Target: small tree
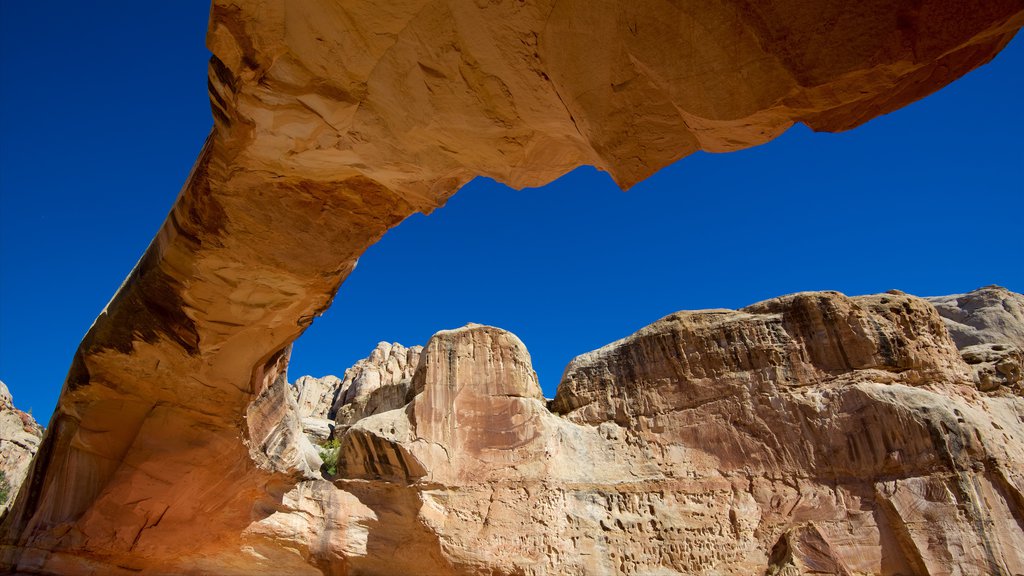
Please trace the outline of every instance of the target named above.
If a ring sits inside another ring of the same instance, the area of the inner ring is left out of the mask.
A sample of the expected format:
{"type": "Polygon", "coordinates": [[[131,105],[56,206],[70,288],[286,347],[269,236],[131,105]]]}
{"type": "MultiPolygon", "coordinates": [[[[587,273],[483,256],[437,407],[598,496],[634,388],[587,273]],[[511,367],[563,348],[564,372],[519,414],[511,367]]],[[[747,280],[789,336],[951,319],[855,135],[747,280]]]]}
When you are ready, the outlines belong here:
{"type": "Polygon", "coordinates": [[[339,469],[337,469],[340,456],[340,443],[337,439],[331,438],[317,447],[321,458],[324,462],[322,470],[332,477],[336,475],[339,469]]]}
{"type": "Polygon", "coordinates": [[[1,506],[7,503],[10,496],[11,488],[12,488],[4,470],[0,470],[0,506],[1,506]]]}

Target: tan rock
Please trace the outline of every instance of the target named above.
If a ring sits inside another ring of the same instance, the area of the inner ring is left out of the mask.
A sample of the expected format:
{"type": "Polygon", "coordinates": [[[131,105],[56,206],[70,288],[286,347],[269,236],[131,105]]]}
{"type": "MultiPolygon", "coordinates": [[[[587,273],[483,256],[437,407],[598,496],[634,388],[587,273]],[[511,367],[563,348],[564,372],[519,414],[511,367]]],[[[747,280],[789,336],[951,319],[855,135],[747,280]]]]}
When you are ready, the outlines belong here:
{"type": "Polygon", "coordinates": [[[4,513],[14,500],[28,472],[31,461],[38,449],[43,433],[42,427],[35,421],[31,415],[15,408],[11,395],[6,385],[0,380],[0,471],[3,475],[3,479],[0,483],[0,488],[7,496],[0,501],[0,516],[4,513]]]}
{"type": "MultiPolygon", "coordinates": [[[[1023,565],[1024,535],[1018,522],[1024,477],[1020,398],[979,396],[969,384],[969,375],[934,308],[904,293],[851,298],[835,293],[806,293],[771,300],[743,309],[674,314],[621,341],[573,360],[553,405],[572,408],[563,420],[542,409],[521,342],[497,328],[474,326],[439,333],[427,346],[415,378],[419,392],[409,406],[358,421],[343,437],[345,476],[418,493],[418,521],[437,537],[444,561],[431,568],[438,574],[511,573],[542,574],[1009,574],[1023,565]]],[[[346,490],[351,479],[335,483],[346,490]]]]}
{"type": "Polygon", "coordinates": [[[938,310],[958,347],[963,348],[979,344],[1008,343],[1024,348],[1024,296],[1010,291],[1005,288],[993,285],[984,287],[965,294],[926,298],[938,310]]]}
{"type": "Polygon", "coordinates": [[[331,409],[342,383],[336,376],[330,375],[320,378],[306,375],[297,379],[293,386],[293,394],[296,400],[299,415],[303,418],[312,418],[324,420],[331,420],[331,409]]]}
{"type": "Polygon", "coordinates": [[[413,381],[413,399],[408,406],[359,420],[343,437],[342,452],[346,477],[385,478],[409,482],[428,476],[427,480],[451,485],[474,484],[492,477],[524,477],[523,466],[544,477],[552,457],[548,437],[561,423],[546,410],[544,398],[525,346],[514,334],[493,327],[470,324],[465,327],[436,333],[424,348],[413,381]]]}
{"type": "Polygon", "coordinates": [[[407,403],[414,373],[419,362],[423,346],[415,346],[408,348],[396,343],[380,342],[368,358],[360,361],[346,371],[337,396],[332,408],[332,415],[338,427],[343,429],[368,416],[401,407],[407,403]]]}
{"type": "MultiPolygon", "coordinates": [[[[125,283],[93,325],[76,353],[58,406],[24,488],[2,524],[0,565],[39,573],[252,572],[265,561],[245,552],[250,526],[272,516],[292,488],[315,480],[294,398],[283,382],[289,346],[331,301],[365,249],[412,213],[434,210],[474,176],[485,175],[517,187],[541,185],[582,164],[596,165],[627,187],[695,150],[729,151],[767,142],[798,121],[822,131],[850,128],[927,95],[991,59],[1021,27],[1024,9],[1019,0],[995,0],[969,10],[950,0],[920,5],[774,1],[768,4],[616,2],[462,3],[215,0],[211,11],[209,88],[215,126],[167,220],[125,283]]],[[[660,545],[611,559],[635,513],[645,489],[618,484],[603,516],[604,495],[572,493],[587,514],[563,515],[555,495],[539,500],[509,487],[531,510],[495,508],[495,520],[529,517],[556,526],[571,524],[590,552],[558,556],[570,540],[545,548],[543,535],[527,536],[515,566],[566,566],[568,571],[660,571],[654,557],[675,552],[660,545]],[[600,521],[623,534],[587,542],[600,521]]],[[[925,378],[944,362],[927,363],[913,342],[897,352],[860,350],[854,360],[875,366],[880,379],[925,378]],[[890,360],[909,371],[906,378],[890,369],[890,360]]],[[[514,549],[520,541],[484,532],[480,544],[458,565],[447,559],[463,548],[447,540],[422,556],[459,571],[484,570],[487,552],[514,549]]],[[[466,511],[468,494],[435,490],[423,507],[433,527],[439,510],[466,511]]],[[[423,535],[415,513],[383,505],[377,516],[390,519],[398,535],[423,535]]],[[[822,373],[842,364],[826,349],[792,364],[822,373]]],[[[622,434],[643,455],[629,458],[652,462],[660,447],[641,436],[622,434]]],[[[701,559],[733,553],[701,544],[670,544],[701,559]]],[[[388,567],[355,559],[340,570],[386,573],[388,567]]],[[[445,439],[461,437],[434,414],[430,430],[445,439]]],[[[501,436],[522,419],[550,422],[531,411],[506,418],[501,436]]],[[[764,547],[739,538],[754,553],[752,564],[764,568],[764,547]]],[[[697,531],[719,529],[722,511],[717,509],[697,531]]],[[[701,498],[666,493],[666,498],[686,508],[701,498]]],[[[449,398],[438,396],[429,406],[449,406],[449,398]]],[[[455,466],[451,473],[458,478],[472,468],[455,466]]],[[[517,405],[541,401],[511,396],[517,405]]]]}
{"type": "Polygon", "coordinates": [[[760,386],[772,390],[809,385],[859,370],[875,371],[873,377],[892,382],[920,383],[935,377],[968,378],[960,357],[934,309],[922,300],[900,294],[849,298],[837,293],[803,293],[766,301],[737,311],[721,310],[677,313],[667,317],[625,339],[574,359],[567,370],[551,408],[577,421],[591,423],[612,420],[623,424],[720,399],[726,385],[749,395],[760,386]]]}
{"type": "Polygon", "coordinates": [[[399,344],[380,342],[368,357],[359,361],[345,372],[342,378],[330,375],[319,378],[311,376],[303,376],[297,379],[292,390],[304,428],[309,436],[321,443],[333,436],[336,426],[341,432],[361,419],[377,413],[401,407],[407,403],[413,377],[422,349],[421,345],[407,348],[399,344]]]}
{"type": "Polygon", "coordinates": [[[976,386],[984,392],[1024,395],[1024,297],[999,286],[988,286],[965,294],[928,298],[942,316],[966,363],[971,367],[976,386]]]}
{"type": "MultiPolygon", "coordinates": [[[[339,473],[329,481],[309,475],[286,487],[278,503],[260,507],[235,542],[189,564],[187,570],[233,574],[624,574],[892,574],[1012,574],[1024,568],[1024,533],[1018,521],[1024,500],[1024,399],[1015,395],[980,395],[938,314],[927,302],[901,293],[850,298],[834,292],[795,294],[740,309],[675,313],[622,340],[572,360],[553,404],[565,417],[548,412],[524,344],[509,332],[477,324],[436,333],[418,357],[409,404],[362,418],[341,432],[339,473]]],[[[268,469],[301,471],[301,446],[294,425],[257,428],[250,424],[251,438],[264,438],[252,458],[268,469]]],[[[281,376],[252,404],[252,422],[293,422],[299,411],[281,376]],[[275,405],[286,412],[273,418],[266,412],[275,405]]],[[[65,572],[86,572],[99,566],[72,554],[48,555],[44,562],[65,572]]],[[[383,352],[361,362],[362,368],[385,365],[383,352]]]]}

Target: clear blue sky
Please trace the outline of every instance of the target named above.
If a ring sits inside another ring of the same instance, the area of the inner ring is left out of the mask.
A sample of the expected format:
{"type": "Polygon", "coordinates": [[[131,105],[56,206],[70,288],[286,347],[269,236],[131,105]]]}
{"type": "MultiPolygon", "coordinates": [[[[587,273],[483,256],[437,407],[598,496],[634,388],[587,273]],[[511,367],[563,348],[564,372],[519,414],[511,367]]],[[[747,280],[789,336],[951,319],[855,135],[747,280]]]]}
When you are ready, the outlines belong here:
{"type": "MultiPolygon", "coordinates": [[[[896,288],[919,295],[956,293],[993,283],[1024,291],[1024,147],[1020,144],[1024,128],[1024,46],[1019,38],[990,64],[927,99],[845,134],[814,134],[800,126],[765,146],[737,153],[692,155],[624,194],[604,175],[585,167],[544,188],[516,192],[488,180],[475,180],[432,216],[413,216],[369,251],[339,293],[336,303],[297,343],[290,375],[339,373],[383,340],[422,345],[433,332],[472,321],[500,326],[517,333],[529,347],[546,393],[552,395],[565,365],[573,356],[610,342],[676,310],[743,306],[768,297],[801,290],[833,289],[854,295],[896,288]]],[[[78,342],[138,259],[167,213],[212,123],[206,96],[205,1],[167,2],[0,2],[0,378],[10,386],[18,405],[47,421],[78,342]]]]}

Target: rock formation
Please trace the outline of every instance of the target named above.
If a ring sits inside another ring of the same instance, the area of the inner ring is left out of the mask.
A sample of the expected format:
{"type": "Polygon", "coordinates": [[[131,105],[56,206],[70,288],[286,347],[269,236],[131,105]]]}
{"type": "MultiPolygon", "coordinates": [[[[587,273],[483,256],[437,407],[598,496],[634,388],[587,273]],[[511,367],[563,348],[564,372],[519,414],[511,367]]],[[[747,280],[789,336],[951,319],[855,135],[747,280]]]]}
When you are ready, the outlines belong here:
{"type": "Polygon", "coordinates": [[[1004,390],[1011,394],[1024,395],[1024,297],[998,286],[989,286],[967,294],[932,298],[928,299],[937,309],[942,316],[965,361],[971,366],[977,386],[984,391],[1004,390]]]}
{"type": "MultiPolygon", "coordinates": [[[[668,316],[633,335],[572,360],[548,411],[524,345],[514,335],[493,327],[473,325],[436,334],[422,351],[409,404],[362,418],[341,434],[341,465],[335,479],[310,481],[288,493],[274,515],[249,527],[249,540],[262,557],[279,550],[286,526],[296,572],[310,564],[335,573],[504,574],[1018,574],[1024,567],[1024,400],[1020,395],[978,390],[940,315],[927,301],[897,292],[852,298],[833,292],[794,294],[734,310],[683,312],[668,316]],[[393,546],[415,551],[411,565],[394,564],[393,546]]],[[[960,298],[984,297],[985,289],[960,298]]],[[[1004,300],[1021,298],[1004,290],[1004,300]]]]}
{"type": "Polygon", "coordinates": [[[302,376],[295,381],[293,392],[305,432],[321,443],[334,436],[336,428],[343,431],[359,420],[370,415],[400,407],[404,405],[411,386],[413,373],[418,363],[422,347],[418,346],[406,348],[396,343],[380,342],[368,358],[359,361],[345,372],[342,378],[330,375],[321,378],[302,376]]]}
{"type": "Polygon", "coordinates": [[[328,376],[321,378],[317,378],[310,376],[304,376],[297,379],[292,389],[292,394],[297,404],[298,415],[301,420],[303,430],[310,436],[316,438],[318,442],[324,442],[332,436],[334,426],[332,421],[329,417],[330,410],[341,384],[341,380],[334,376],[328,376]]]}
{"type": "Polygon", "coordinates": [[[416,346],[406,348],[397,343],[391,344],[381,342],[367,359],[359,361],[351,368],[346,371],[332,407],[331,416],[342,431],[365,417],[404,406],[411,388],[414,371],[419,363],[422,347],[416,346]]]}
{"type": "MultiPolygon", "coordinates": [[[[554,401],[545,401],[523,342],[502,329],[477,325],[439,332],[422,348],[383,343],[340,378],[300,379],[291,392],[281,376],[250,405],[249,421],[279,423],[271,428],[250,427],[258,446],[252,458],[299,471],[274,505],[259,509],[238,535],[238,548],[189,560],[171,571],[261,574],[761,574],[790,576],[800,574],[1018,574],[1024,568],[1024,398],[1016,385],[993,386],[977,378],[970,350],[1012,340],[1024,324],[1015,307],[1024,297],[992,286],[968,294],[928,301],[898,292],[850,298],[835,292],[799,293],[737,309],[673,313],[626,338],[575,358],[567,367],[554,401]],[[298,424],[302,416],[343,413],[356,416],[333,429],[340,442],[337,474],[316,473],[320,462],[298,424]],[[976,337],[959,351],[947,325],[972,325],[976,337]],[[386,396],[386,403],[368,400],[391,387],[386,396]],[[338,383],[334,392],[324,393],[323,383],[338,383]]],[[[85,558],[64,556],[56,572],[87,573],[98,566],[85,558]]]]}
{"type": "Polygon", "coordinates": [[[29,470],[30,462],[37,450],[43,434],[43,430],[31,415],[15,408],[10,392],[4,383],[0,380],[0,515],[8,508],[29,470]]]}
{"type": "Polygon", "coordinates": [[[302,376],[295,381],[292,392],[297,404],[298,415],[304,418],[329,419],[331,410],[342,383],[341,379],[331,375],[320,378],[309,376],[302,376]]]}
{"type": "MultiPolygon", "coordinates": [[[[694,150],[729,151],[767,142],[798,121],[818,130],[845,130],[927,95],[994,57],[1024,22],[1021,0],[996,0],[966,7],[950,0],[899,3],[801,2],[668,4],[653,2],[338,2],[322,0],[213,1],[208,39],[211,52],[209,90],[215,125],[165,225],[79,347],[34,465],[1,529],[0,564],[28,571],[63,573],[161,571],[251,572],[298,558],[314,559],[323,570],[396,572],[403,566],[369,568],[356,552],[410,541],[440,567],[455,556],[399,504],[414,493],[389,487],[374,493],[325,491],[284,376],[289,346],[330,302],[364,250],[407,216],[441,206],[467,180],[482,174],[517,187],[541,185],[582,164],[598,166],[625,188],[694,150]],[[297,516],[336,504],[346,506],[349,521],[335,517],[345,545],[297,539],[297,516]],[[375,522],[395,529],[387,537],[366,527],[375,522]],[[283,514],[294,523],[273,524],[283,514]]],[[[613,525],[640,527],[640,493],[626,491],[606,502],[589,501],[592,514],[580,530],[595,526],[603,504],[613,525]]],[[[540,448],[511,425],[524,419],[555,422],[532,408],[534,399],[514,396],[500,437],[520,438],[531,451],[540,448]]],[[[918,366],[919,350],[909,345],[856,357],[856,362],[895,361],[921,376],[938,367],[918,366]]],[[[423,506],[424,514],[468,510],[472,492],[442,492],[423,506]]],[[[795,558],[818,541],[810,528],[789,536],[779,558],[795,558]]],[[[790,366],[825,373],[843,364],[825,354],[790,366]]],[[[437,394],[433,403],[498,406],[498,400],[437,394]]],[[[516,520],[517,510],[496,505],[487,524],[516,520]]],[[[891,494],[937,494],[936,488],[893,486],[891,494]]],[[[430,428],[442,438],[462,441],[439,420],[430,428]]],[[[646,561],[633,557],[608,560],[625,570],[646,561]]],[[[442,472],[456,479],[468,469],[457,462],[442,472]]],[[[718,549],[686,548],[696,556],[715,555],[718,549]]],[[[600,394],[579,388],[577,400],[600,394]]],[[[512,542],[487,541],[509,552],[512,542]]],[[[530,513],[554,509],[536,502],[530,513]]],[[[426,422],[413,413],[409,426],[426,422]]]]}

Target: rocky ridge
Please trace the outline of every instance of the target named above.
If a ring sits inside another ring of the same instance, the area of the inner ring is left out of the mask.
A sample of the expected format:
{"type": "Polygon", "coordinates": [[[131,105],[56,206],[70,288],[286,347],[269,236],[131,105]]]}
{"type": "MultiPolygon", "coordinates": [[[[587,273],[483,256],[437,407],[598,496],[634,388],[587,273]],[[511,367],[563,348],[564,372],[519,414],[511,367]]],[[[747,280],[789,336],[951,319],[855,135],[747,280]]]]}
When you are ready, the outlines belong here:
{"type": "MultiPolygon", "coordinates": [[[[339,432],[341,463],[335,478],[312,481],[289,493],[286,506],[249,528],[249,537],[269,548],[280,547],[281,526],[304,526],[288,535],[293,543],[317,538],[320,552],[307,552],[306,562],[342,573],[374,574],[396,569],[387,547],[400,545],[415,552],[417,561],[401,569],[424,574],[1015,574],[1024,569],[1024,400],[1014,386],[993,389],[974,380],[968,349],[961,357],[944,319],[928,301],[897,292],[850,298],[834,292],[793,294],[736,310],[682,312],[668,316],[626,338],[572,360],[549,411],[521,340],[498,328],[475,325],[437,333],[420,353],[408,404],[370,413],[339,432]],[[329,494],[336,508],[313,507],[329,494]]],[[[968,310],[964,315],[988,337],[1002,337],[1017,321],[968,310]]],[[[972,300],[987,296],[988,287],[965,296],[972,300]]],[[[380,347],[363,365],[381,360],[380,347]]],[[[1005,300],[1021,297],[1001,289],[1005,300]]]]}

